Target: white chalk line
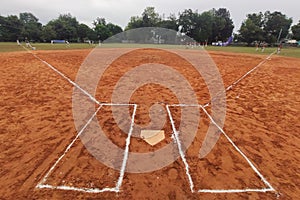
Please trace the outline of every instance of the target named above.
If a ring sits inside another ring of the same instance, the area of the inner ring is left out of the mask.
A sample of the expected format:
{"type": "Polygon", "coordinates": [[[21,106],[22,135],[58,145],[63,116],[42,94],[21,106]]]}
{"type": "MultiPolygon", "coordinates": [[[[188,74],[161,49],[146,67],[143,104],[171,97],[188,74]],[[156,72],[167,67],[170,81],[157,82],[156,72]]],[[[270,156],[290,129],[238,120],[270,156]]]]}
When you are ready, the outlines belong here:
{"type": "Polygon", "coordinates": [[[90,94],[85,90],[82,88],[76,83],[69,78],[57,69],[47,62],[43,60],[39,57],[37,55],[33,54],[33,56],[40,60],[42,62],[46,65],[51,69],[54,71],[66,80],[71,84],[78,89],[87,96],[94,102],[99,105],[101,104],[98,100],[94,99],[96,98],[90,94]]]}
{"type": "MultiPolygon", "coordinates": [[[[250,160],[235,144],[224,131],[213,119],[202,105],[189,104],[175,104],[171,105],[166,105],[173,131],[174,133],[175,131],[174,137],[178,146],[181,157],[185,165],[186,171],[186,173],[188,177],[190,185],[191,188],[195,187],[194,186],[189,170],[189,165],[181,148],[181,143],[178,136],[178,133],[175,127],[173,118],[172,117],[169,107],[200,107],[209,118],[212,123],[219,129],[226,138],[236,150],[236,151],[242,155],[242,156],[247,162],[255,173],[259,176],[261,180],[268,188],[256,189],[248,189],[250,188],[242,189],[201,189],[196,192],[201,193],[234,193],[255,192],[264,192],[275,191],[275,190],[271,185],[263,176],[254,165],[250,160]]],[[[191,191],[193,191],[192,188],[191,191]]]]}
{"type": "MultiPolygon", "coordinates": [[[[78,134],[74,140],[72,141],[63,154],[50,169],[39,184],[35,187],[40,188],[57,189],[78,191],[91,193],[112,192],[119,192],[123,179],[126,167],[128,156],[130,141],[131,136],[134,122],[134,118],[136,110],[136,104],[123,104],[105,103],[101,103],[93,97],[93,96],[83,89],[76,83],[50,64],[31,52],[31,51],[22,46],[25,49],[29,52],[36,58],[42,62],[46,65],[51,69],[61,76],[71,84],[82,92],[90,98],[94,102],[100,105],[98,109],[83,128],[78,134]],[[126,144],[124,156],[119,179],[115,188],[106,188],[102,189],[94,188],[79,188],[67,186],[53,186],[44,184],[49,176],[60,161],[66,154],[70,149],[79,136],[92,120],[103,105],[108,106],[117,106],[134,105],[134,112],[132,118],[132,122],[128,136],[126,140],[126,144]]],[[[260,192],[275,191],[271,185],[260,173],[251,162],[243,153],[233,142],[221,128],[216,124],[204,108],[212,102],[210,102],[203,106],[194,104],[187,104],[167,105],[167,108],[170,119],[172,125],[174,137],[178,146],[179,151],[186,168],[186,173],[188,177],[191,191],[194,192],[194,187],[193,182],[191,176],[189,172],[189,166],[187,162],[183,151],[182,150],[180,141],[178,133],[175,127],[174,122],[169,109],[169,106],[194,106],[192,107],[200,106],[213,122],[229,141],[236,149],[246,160],[250,165],[255,172],[259,175],[262,180],[269,188],[265,189],[254,189],[232,190],[199,190],[198,192],[224,193],[241,192],[260,192]]],[[[226,88],[226,91],[233,88],[233,86],[237,84],[251,73],[257,68],[266,62],[275,53],[271,53],[267,58],[236,81],[231,85],[226,88]]]]}
{"type": "Polygon", "coordinates": [[[54,186],[46,184],[39,185],[38,189],[55,189],[62,190],[73,191],[89,193],[95,193],[112,192],[116,192],[118,191],[114,188],[106,188],[102,189],[94,188],[80,188],[68,186],[54,186]]]}
{"type": "Polygon", "coordinates": [[[127,162],[130,142],[130,138],[132,134],[133,126],[134,122],[134,118],[136,111],[136,104],[114,103],[101,103],[97,100],[90,94],[76,83],[57,69],[47,62],[39,57],[23,46],[22,45],[23,48],[47,66],[66,80],[71,84],[82,92],[87,96],[94,102],[100,105],[98,109],[83,128],[78,134],[73,141],[72,141],[63,154],[50,169],[39,184],[35,187],[40,188],[48,188],[57,189],[70,190],[90,192],[99,192],[110,191],[119,192],[123,179],[127,162]],[[95,116],[102,106],[134,106],[134,112],[132,118],[132,120],[130,130],[128,136],[126,140],[126,144],[123,162],[122,165],[119,178],[117,184],[115,188],[106,188],[102,189],[94,188],[95,189],[80,188],[65,186],[58,186],[44,185],[44,184],[49,176],[53,171],[62,158],[63,158],[70,149],[71,147],[91,121],[95,116]]]}
{"type": "Polygon", "coordinates": [[[131,137],[133,129],[134,123],[137,107],[137,105],[134,105],[134,108],[133,113],[131,119],[131,124],[130,129],[128,135],[126,139],[126,145],[124,155],[123,162],[121,167],[120,174],[116,187],[116,191],[119,192],[123,181],[124,176],[127,163],[129,151],[129,147],[131,139],[131,137]]]}
{"type": "Polygon", "coordinates": [[[275,190],[268,188],[264,189],[230,189],[226,190],[220,189],[221,190],[209,189],[204,189],[198,190],[198,193],[239,193],[256,192],[272,192],[275,190]]]}
{"type": "Polygon", "coordinates": [[[95,112],[83,127],[72,141],[67,147],[63,153],[56,161],[54,164],[46,174],[43,178],[37,185],[36,187],[38,188],[46,182],[50,174],[51,174],[58,164],[62,159],[69,151],[71,147],[72,147],[75,142],[84,131],[86,128],[91,122],[101,108],[103,106],[99,106],[97,110],[95,112]]]}
{"type": "Polygon", "coordinates": [[[185,157],[185,155],[182,149],[180,140],[179,139],[179,135],[176,129],[175,124],[170,111],[169,106],[168,104],[167,106],[166,106],[170,121],[170,122],[172,126],[173,132],[172,139],[173,137],[176,141],[181,158],[185,166],[186,174],[188,178],[191,192],[193,193],[194,191],[194,184],[191,175],[189,171],[189,166],[185,157]]]}
{"type": "Polygon", "coordinates": [[[99,105],[110,106],[133,106],[137,104],[131,103],[132,104],[124,103],[112,103],[100,102],[92,95],[82,88],[75,82],[73,81],[67,76],[50,64],[35,54],[34,54],[28,49],[22,45],[22,47],[36,58],[47,66],[62,77],[75,87],[78,89],[87,96],[95,103],[99,105]]]}
{"type": "Polygon", "coordinates": [[[116,193],[120,192],[120,188],[122,184],[124,176],[128,158],[130,142],[134,124],[134,119],[136,114],[137,106],[136,104],[123,104],[107,103],[103,103],[105,104],[100,104],[99,108],[97,110],[78,134],[73,141],[69,144],[67,148],[64,152],[50,169],[39,184],[35,187],[41,189],[54,189],[65,190],[82,192],[91,193],[114,192],[116,192],[116,193]],[[126,139],[126,145],[123,159],[119,177],[115,187],[113,188],[105,188],[101,189],[97,188],[84,188],[65,186],[64,185],[60,186],[56,186],[50,185],[45,183],[58,164],[62,159],[68,152],[78,138],[83,132],[93,119],[99,111],[102,106],[134,106],[134,108],[132,116],[130,129],[128,135],[126,139]]]}
{"type": "Polygon", "coordinates": [[[259,67],[261,66],[269,60],[270,60],[270,58],[277,52],[275,51],[273,52],[269,55],[257,65],[241,77],[226,88],[225,91],[223,91],[219,93],[218,92],[214,98],[213,98],[207,103],[203,106],[204,108],[208,106],[214,101],[219,98],[220,95],[223,94],[232,89],[240,82],[248,76],[259,67]]]}
{"type": "Polygon", "coordinates": [[[62,77],[75,87],[78,89],[87,96],[95,103],[99,105],[101,104],[97,99],[96,101],[95,97],[90,94],[85,90],[79,86],[76,82],[73,81],[68,77],[60,71],[44,60],[35,54],[34,54],[29,50],[22,45],[22,47],[26,50],[36,58],[47,66],[62,77]]]}
{"type": "Polygon", "coordinates": [[[206,110],[203,106],[200,105],[201,108],[209,118],[212,123],[217,127],[226,138],[236,150],[238,152],[242,155],[242,156],[248,163],[254,171],[260,178],[262,181],[268,188],[265,188],[271,191],[275,191],[275,190],[272,186],[264,177],[258,170],[250,160],[237,146],[230,138],[225,132],[214,120],[206,110]]]}
{"type": "Polygon", "coordinates": [[[128,104],[124,103],[102,103],[99,105],[108,106],[137,106],[137,104],[133,103],[126,103],[128,104]]]}

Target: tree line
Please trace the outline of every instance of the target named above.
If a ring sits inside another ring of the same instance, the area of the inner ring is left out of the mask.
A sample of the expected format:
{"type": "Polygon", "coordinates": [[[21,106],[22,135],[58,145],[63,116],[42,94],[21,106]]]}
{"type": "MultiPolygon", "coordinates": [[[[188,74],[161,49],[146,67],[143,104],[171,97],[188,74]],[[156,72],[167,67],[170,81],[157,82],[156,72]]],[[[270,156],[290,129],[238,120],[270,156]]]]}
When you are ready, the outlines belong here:
{"type": "MultiPolygon", "coordinates": [[[[70,14],[63,14],[43,25],[36,16],[29,12],[25,12],[18,15],[0,16],[0,41],[7,41],[26,40],[41,42],[48,42],[54,39],[67,40],[71,42],[98,41],[102,41],[114,35],[123,31],[121,27],[115,24],[106,22],[105,18],[96,18],[91,27],[83,23],[79,23],[77,19],[70,14]]],[[[146,7],[140,16],[132,16],[124,30],[127,30],[144,27],[158,27],[170,29],[180,32],[194,39],[199,42],[209,42],[224,41],[233,34],[234,25],[229,11],[225,8],[213,9],[200,13],[196,10],[186,9],[176,15],[171,13],[169,16],[161,15],[156,12],[154,7],[146,7]]],[[[242,24],[239,30],[235,35],[235,40],[241,42],[245,42],[249,44],[255,41],[264,41],[270,43],[274,43],[288,36],[300,41],[300,21],[295,25],[291,27],[292,19],[278,11],[273,12],[267,11],[264,14],[263,12],[248,14],[242,24]]]]}
{"type": "Polygon", "coordinates": [[[98,41],[99,40],[104,40],[109,37],[123,31],[121,27],[117,25],[111,23],[107,23],[104,18],[97,18],[93,23],[93,28],[91,28],[87,25],[83,23],[79,23],[77,19],[70,14],[62,14],[56,19],[49,21],[46,25],[42,25],[39,21],[38,18],[31,13],[26,12],[21,14],[20,12],[19,17],[15,15],[10,15],[6,17],[0,16],[0,41],[7,41],[26,40],[40,42],[49,42],[55,39],[66,40],[72,42],[83,42],[86,40],[98,41]]]}

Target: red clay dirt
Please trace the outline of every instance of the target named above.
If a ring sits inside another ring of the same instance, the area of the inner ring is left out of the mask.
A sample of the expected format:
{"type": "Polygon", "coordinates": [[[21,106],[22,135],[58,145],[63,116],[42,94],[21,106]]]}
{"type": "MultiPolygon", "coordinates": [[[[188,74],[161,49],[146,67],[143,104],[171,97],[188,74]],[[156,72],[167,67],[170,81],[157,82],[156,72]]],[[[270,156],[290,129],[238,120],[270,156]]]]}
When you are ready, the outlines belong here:
{"type": "MultiPolygon", "coordinates": [[[[149,173],[125,173],[120,193],[105,192],[98,194],[52,189],[39,189],[35,188],[77,134],[74,124],[72,109],[72,98],[73,86],[28,52],[0,53],[0,89],[1,93],[0,122],[0,199],[201,199],[297,199],[300,194],[300,153],[299,149],[300,139],[299,111],[300,107],[300,59],[274,56],[237,85],[226,93],[227,103],[226,117],[224,131],[255,165],[259,171],[274,188],[276,192],[259,193],[255,192],[220,194],[192,193],[182,160],[178,158],[175,162],[159,170],[149,173]]],[[[195,190],[204,189],[226,189],[265,188],[266,186],[243,158],[222,135],[212,151],[203,160],[197,157],[210,121],[200,109],[201,118],[196,138],[186,152],[187,161],[190,166],[190,173],[194,180],[195,190]]],[[[154,49],[141,49],[133,52],[116,60],[104,74],[97,89],[96,96],[100,101],[109,102],[115,83],[129,70],[138,65],[149,62],[158,62],[172,67],[186,77],[195,91],[200,105],[208,102],[210,97],[203,81],[188,62],[166,51],[154,49]]],[[[56,186],[61,185],[90,188],[114,187],[120,172],[107,167],[94,158],[87,150],[80,140],[77,140],[69,151],[49,176],[47,183],[56,186]]],[[[262,61],[265,56],[217,52],[209,52],[220,71],[225,87],[228,86],[262,61]]],[[[168,89],[156,84],[148,84],[135,91],[130,101],[139,104],[134,122],[142,126],[149,124],[148,108],[156,102],[166,104],[179,103],[175,95],[168,89]]],[[[35,54],[55,67],[71,79],[75,80],[79,67],[90,51],[86,50],[70,50],[68,51],[34,51],[35,54]]],[[[108,138],[116,145],[124,149],[127,135],[118,128],[113,118],[111,107],[105,106],[97,115],[99,122],[108,138]]],[[[130,147],[131,152],[152,152],[172,142],[172,129],[169,121],[164,126],[167,139],[152,148],[140,138],[133,138],[130,147]]],[[[179,126],[180,110],[172,108],[176,127],[179,126]]],[[[198,51],[185,50],[196,56],[198,51]]]]}

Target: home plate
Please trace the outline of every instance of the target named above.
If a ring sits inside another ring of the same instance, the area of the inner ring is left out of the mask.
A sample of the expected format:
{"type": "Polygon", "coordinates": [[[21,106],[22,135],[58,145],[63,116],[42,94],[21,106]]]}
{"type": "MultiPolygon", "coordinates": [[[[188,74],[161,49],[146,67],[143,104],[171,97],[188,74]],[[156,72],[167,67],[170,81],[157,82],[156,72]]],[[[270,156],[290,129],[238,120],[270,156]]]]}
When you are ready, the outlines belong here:
{"type": "Polygon", "coordinates": [[[165,135],[163,130],[142,130],[141,133],[141,138],[142,138],[149,144],[153,146],[157,144],[163,140],[165,139],[165,135]]]}

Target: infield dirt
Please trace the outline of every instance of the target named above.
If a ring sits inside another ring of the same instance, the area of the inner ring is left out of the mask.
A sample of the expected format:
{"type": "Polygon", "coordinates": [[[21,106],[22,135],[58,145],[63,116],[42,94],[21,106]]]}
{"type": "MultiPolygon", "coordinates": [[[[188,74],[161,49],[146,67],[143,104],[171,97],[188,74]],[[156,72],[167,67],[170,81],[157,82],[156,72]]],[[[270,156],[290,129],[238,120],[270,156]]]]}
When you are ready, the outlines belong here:
{"type": "MultiPolygon", "coordinates": [[[[0,53],[0,89],[1,93],[0,106],[0,199],[143,199],[297,199],[300,194],[300,152],[299,148],[300,140],[300,112],[300,59],[274,56],[237,85],[226,93],[227,106],[224,130],[228,135],[253,163],[277,192],[258,193],[254,192],[245,193],[219,194],[191,193],[183,162],[180,157],[173,163],[155,172],[138,174],[125,173],[120,194],[107,192],[96,194],[48,189],[35,189],[37,185],[76,135],[72,111],[72,98],[73,86],[28,52],[0,53]]],[[[212,151],[203,159],[198,160],[198,152],[209,124],[209,119],[199,110],[202,116],[196,138],[186,153],[187,160],[190,164],[195,189],[231,189],[262,188],[266,187],[249,165],[222,135],[212,151]]],[[[141,49],[131,52],[130,56],[120,58],[113,63],[104,74],[97,89],[96,98],[103,102],[109,102],[116,82],[129,70],[138,65],[149,62],[159,62],[172,67],[185,76],[196,92],[199,104],[204,104],[211,99],[202,79],[188,62],[166,51],[154,49],[141,49]]],[[[90,155],[80,140],[77,140],[71,149],[55,169],[47,181],[48,184],[93,188],[114,187],[120,172],[107,167],[90,155]]],[[[209,52],[220,72],[225,86],[228,86],[262,61],[266,57],[254,55],[217,52],[209,52]]],[[[131,97],[131,101],[139,105],[135,118],[135,124],[146,125],[150,119],[148,113],[149,108],[154,102],[179,103],[175,95],[168,89],[156,84],[148,84],[138,89],[131,97]]],[[[74,81],[81,64],[91,50],[70,50],[68,51],[34,51],[35,54],[52,65],[74,81]]],[[[118,128],[112,116],[111,107],[105,106],[97,115],[99,122],[104,128],[106,134],[117,146],[124,148],[127,135],[118,128]]],[[[132,138],[130,152],[152,152],[172,142],[172,130],[169,121],[164,128],[167,139],[153,147],[138,138],[132,138]]],[[[172,108],[176,126],[180,113],[178,109],[172,108]]],[[[186,50],[193,54],[197,57],[197,51],[186,50]]]]}

